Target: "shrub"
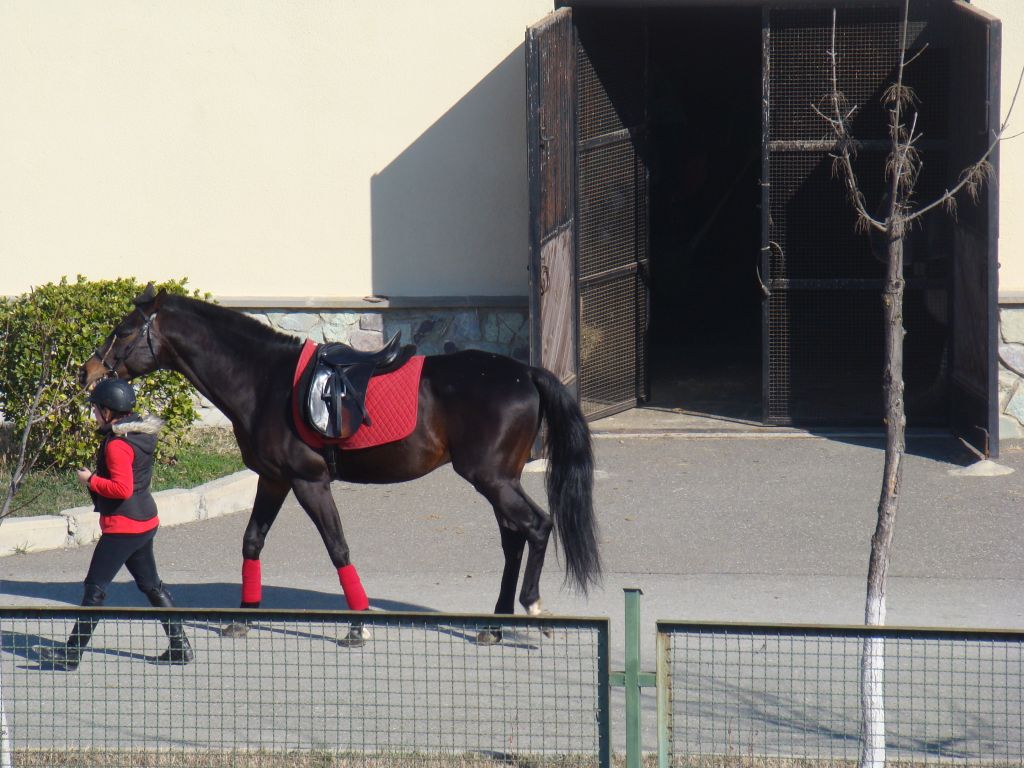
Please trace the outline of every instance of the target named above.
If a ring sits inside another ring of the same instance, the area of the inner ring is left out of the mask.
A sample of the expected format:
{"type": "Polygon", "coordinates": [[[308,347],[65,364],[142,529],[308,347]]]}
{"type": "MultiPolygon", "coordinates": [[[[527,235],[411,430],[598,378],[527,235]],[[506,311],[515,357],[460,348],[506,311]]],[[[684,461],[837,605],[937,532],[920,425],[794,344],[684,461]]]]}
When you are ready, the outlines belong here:
{"type": "MultiPolygon", "coordinates": [[[[16,298],[0,299],[0,409],[20,436],[41,379],[44,383],[37,413],[43,419],[33,428],[29,451],[38,454],[40,466],[67,468],[93,465],[97,442],[90,407],[77,379],[78,367],[94,352],[121,318],[131,310],[133,300],[145,287],[133,278],[91,282],[79,275],[74,283],[63,277],[59,283],[48,283],[16,298]]],[[[174,455],[186,430],[198,416],[193,405],[194,389],[181,375],[168,371],[158,371],[135,381],[139,411],[157,415],[166,422],[159,450],[165,457],[174,455]]],[[[171,293],[186,294],[186,278],[157,285],[171,293]]]]}

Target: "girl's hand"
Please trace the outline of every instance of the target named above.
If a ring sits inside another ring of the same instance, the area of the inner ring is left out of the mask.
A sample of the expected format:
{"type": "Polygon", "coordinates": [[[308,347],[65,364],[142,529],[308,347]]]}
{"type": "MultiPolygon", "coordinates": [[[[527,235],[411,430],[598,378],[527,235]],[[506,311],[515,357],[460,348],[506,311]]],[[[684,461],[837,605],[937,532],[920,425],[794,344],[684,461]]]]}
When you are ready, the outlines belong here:
{"type": "Polygon", "coordinates": [[[88,488],[88,484],[93,474],[90,470],[81,468],[76,471],[77,480],[83,487],[88,488]]]}

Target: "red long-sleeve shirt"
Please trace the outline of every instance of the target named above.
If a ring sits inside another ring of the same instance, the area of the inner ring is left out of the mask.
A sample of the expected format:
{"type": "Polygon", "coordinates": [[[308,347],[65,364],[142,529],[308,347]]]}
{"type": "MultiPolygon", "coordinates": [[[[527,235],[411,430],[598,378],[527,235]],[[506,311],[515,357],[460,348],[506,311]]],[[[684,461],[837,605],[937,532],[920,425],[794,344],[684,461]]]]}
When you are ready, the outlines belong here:
{"type": "MultiPolygon", "coordinates": [[[[88,489],[102,496],[114,499],[126,499],[132,496],[134,485],[133,465],[135,456],[133,449],[126,440],[110,440],[105,449],[105,461],[110,477],[101,477],[95,473],[89,478],[88,489]]],[[[139,521],[120,515],[100,515],[100,528],[103,533],[118,533],[125,534],[146,532],[158,526],[160,521],[156,518],[144,521],[139,521]]]]}

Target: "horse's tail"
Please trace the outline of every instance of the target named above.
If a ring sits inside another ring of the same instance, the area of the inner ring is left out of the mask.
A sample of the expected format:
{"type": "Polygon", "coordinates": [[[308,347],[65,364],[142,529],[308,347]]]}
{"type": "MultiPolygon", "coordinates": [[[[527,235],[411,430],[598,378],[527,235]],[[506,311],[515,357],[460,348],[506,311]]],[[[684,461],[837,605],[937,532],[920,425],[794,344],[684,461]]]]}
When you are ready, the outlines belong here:
{"type": "Polygon", "coordinates": [[[568,391],[554,375],[542,368],[531,368],[531,377],[540,394],[542,415],[547,425],[546,441],[548,457],[546,487],[551,514],[554,521],[556,536],[561,542],[566,561],[566,581],[585,595],[591,584],[599,583],[601,570],[597,539],[597,527],[592,500],[594,461],[589,428],[578,405],[568,391]]]}

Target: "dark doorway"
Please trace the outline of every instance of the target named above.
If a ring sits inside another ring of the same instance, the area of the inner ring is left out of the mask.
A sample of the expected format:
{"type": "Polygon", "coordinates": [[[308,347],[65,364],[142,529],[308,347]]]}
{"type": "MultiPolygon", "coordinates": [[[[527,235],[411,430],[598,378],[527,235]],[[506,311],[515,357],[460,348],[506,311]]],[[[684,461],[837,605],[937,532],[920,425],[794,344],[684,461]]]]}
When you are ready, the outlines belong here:
{"type": "MultiPolygon", "coordinates": [[[[587,417],[594,420],[638,405],[776,425],[805,426],[882,426],[883,333],[880,307],[884,276],[871,241],[856,229],[856,217],[832,168],[833,140],[815,107],[830,90],[826,61],[833,30],[832,2],[680,1],[637,4],[610,0],[558,0],[563,7],[527,32],[528,137],[530,192],[531,356],[573,388],[587,417]]],[[[947,426],[986,453],[997,451],[996,342],[997,184],[992,182],[958,219],[934,217],[905,241],[905,402],[910,426],[947,426]]],[[[915,3],[905,44],[915,67],[906,77],[920,97],[928,158],[916,188],[924,201],[933,199],[956,182],[955,173],[983,155],[999,124],[1000,23],[969,5],[948,0],[915,3]]],[[[839,89],[856,111],[857,167],[868,208],[878,211],[889,144],[885,110],[879,101],[894,72],[900,44],[899,4],[890,0],[844,1],[836,17],[839,89]]]]}
{"type": "Polygon", "coordinates": [[[649,16],[650,300],[649,351],[650,406],[752,421],[761,421],[761,291],[757,273],[761,232],[760,202],[761,140],[761,11],[756,8],[653,9],[649,16]]]}

